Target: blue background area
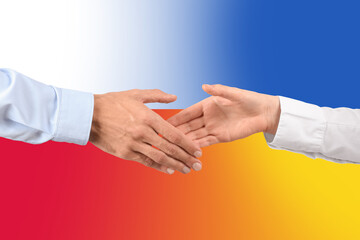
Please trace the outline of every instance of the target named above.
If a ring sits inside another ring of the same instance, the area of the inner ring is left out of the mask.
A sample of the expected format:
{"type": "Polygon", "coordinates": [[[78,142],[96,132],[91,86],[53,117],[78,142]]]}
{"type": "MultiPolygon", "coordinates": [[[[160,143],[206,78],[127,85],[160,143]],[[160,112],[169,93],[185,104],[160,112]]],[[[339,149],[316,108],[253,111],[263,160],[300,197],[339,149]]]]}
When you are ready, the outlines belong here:
{"type": "Polygon", "coordinates": [[[220,83],[260,92],[285,96],[316,104],[322,106],[338,107],[343,106],[355,108],[359,107],[360,53],[360,13],[360,1],[328,1],[312,0],[292,1],[280,0],[216,1],[193,1],[197,4],[188,4],[180,18],[190,18],[191,22],[184,22],[186,29],[191,29],[188,36],[180,36],[188,42],[198,42],[196,53],[192,49],[181,48],[184,52],[180,61],[184,62],[183,68],[173,68],[180,73],[182,69],[189,74],[177,74],[166,80],[172,82],[173,88],[164,85],[165,90],[174,92],[179,95],[179,102],[174,106],[183,108],[202,99],[207,96],[201,89],[201,83],[220,83]],[[196,54],[199,58],[190,66],[186,66],[186,58],[191,59],[196,54]]]}
{"type": "Polygon", "coordinates": [[[220,83],[260,92],[281,95],[325,106],[335,107],[344,106],[358,108],[358,92],[360,72],[360,40],[360,1],[304,0],[166,0],[101,0],[89,1],[83,0],[69,1],[30,1],[19,0],[21,4],[17,1],[6,1],[3,8],[7,10],[0,16],[2,33],[0,40],[0,65],[14,69],[35,79],[55,86],[99,93],[137,88],[157,88],[178,95],[178,101],[172,104],[150,104],[151,108],[185,108],[207,97],[200,87],[204,83],[220,83]]]}
{"type": "Polygon", "coordinates": [[[337,107],[342,106],[359,108],[360,54],[360,1],[328,1],[310,0],[294,1],[278,0],[274,1],[264,0],[250,0],[248,1],[219,1],[214,10],[215,14],[209,29],[213,38],[207,39],[207,58],[208,71],[205,82],[225,84],[260,92],[285,96],[324,106],[337,107]]]}

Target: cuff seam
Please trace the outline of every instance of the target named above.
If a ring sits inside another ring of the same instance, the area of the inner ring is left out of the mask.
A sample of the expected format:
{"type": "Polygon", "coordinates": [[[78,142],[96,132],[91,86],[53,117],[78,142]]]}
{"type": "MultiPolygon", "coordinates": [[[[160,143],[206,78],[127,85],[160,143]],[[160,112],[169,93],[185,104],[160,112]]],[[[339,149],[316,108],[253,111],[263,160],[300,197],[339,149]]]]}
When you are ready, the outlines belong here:
{"type": "Polygon", "coordinates": [[[53,136],[52,140],[53,139],[58,135],[59,127],[60,122],[62,113],[62,107],[61,107],[63,103],[62,93],[62,89],[58,89],[60,90],[58,91],[57,92],[55,88],[53,88],[55,92],[55,93],[59,93],[57,95],[58,99],[60,99],[60,100],[57,107],[58,107],[59,110],[58,115],[56,119],[56,126],[53,136]]]}

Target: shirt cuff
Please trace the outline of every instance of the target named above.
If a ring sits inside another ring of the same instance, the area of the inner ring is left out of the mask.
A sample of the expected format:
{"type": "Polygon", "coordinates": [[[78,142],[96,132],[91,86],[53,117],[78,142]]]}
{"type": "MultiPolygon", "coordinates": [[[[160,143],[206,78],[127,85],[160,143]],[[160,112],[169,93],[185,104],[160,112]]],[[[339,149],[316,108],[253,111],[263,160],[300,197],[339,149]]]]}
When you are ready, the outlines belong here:
{"type": "Polygon", "coordinates": [[[281,113],[277,131],[275,135],[264,133],[265,139],[270,147],[278,149],[284,149],[296,151],[315,152],[320,152],[323,141],[326,128],[326,121],[321,108],[315,105],[306,103],[296,100],[280,96],[281,113]]]}
{"type": "Polygon", "coordinates": [[[93,94],[89,93],[59,88],[54,88],[59,98],[57,125],[54,136],[52,140],[58,142],[64,142],[73,143],[81,145],[86,145],[88,141],[90,133],[92,121],[94,104],[94,99],[93,94]]]}

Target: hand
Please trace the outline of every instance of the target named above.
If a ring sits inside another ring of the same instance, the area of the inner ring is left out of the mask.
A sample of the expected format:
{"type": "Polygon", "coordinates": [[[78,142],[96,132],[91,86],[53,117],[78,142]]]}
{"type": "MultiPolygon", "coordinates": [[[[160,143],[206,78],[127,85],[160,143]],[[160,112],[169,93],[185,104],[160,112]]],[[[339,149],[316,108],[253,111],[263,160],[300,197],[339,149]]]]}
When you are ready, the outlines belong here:
{"type": "Polygon", "coordinates": [[[182,111],[168,120],[172,125],[176,127],[188,136],[201,147],[205,147],[213,144],[232,141],[246,137],[259,132],[267,132],[273,134],[277,133],[276,132],[280,116],[280,107],[279,98],[277,97],[220,85],[203,85],[203,90],[212,96],[182,111]]]}
{"type": "Polygon", "coordinates": [[[154,112],[144,105],[144,103],[156,102],[165,103],[169,103],[176,100],[176,96],[165,93],[159,90],[131,90],[129,91],[103,94],[94,96],[94,113],[90,136],[90,141],[96,146],[104,151],[121,158],[136,161],[165,173],[172,174],[175,170],[185,173],[190,172],[190,168],[199,171],[202,166],[200,161],[192,156],[201,157],[201,149],[197,146],[179,130],[174,127],[154,112]],[[159,136],[160,133],[163,137],[159,136]]]}

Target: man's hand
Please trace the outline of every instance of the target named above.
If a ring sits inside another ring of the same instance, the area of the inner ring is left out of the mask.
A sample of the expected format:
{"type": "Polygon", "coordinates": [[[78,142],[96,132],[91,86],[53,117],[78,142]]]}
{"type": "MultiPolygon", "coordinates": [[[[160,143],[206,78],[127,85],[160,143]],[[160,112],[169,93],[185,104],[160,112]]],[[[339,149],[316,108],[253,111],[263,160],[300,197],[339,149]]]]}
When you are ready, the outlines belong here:
{"type": "Polygon", "coordinates": [[[163,119],[157,114],[144,105],[144,103],[158,102],[163,103],[169,103],[176,100],[176,96],[165,93],[159,90],[131,90],[129,91],[103,94],[94,96],[94,111],[93,120],[90,137],[90,141],[96,146],[104,151],[121,158],[129,160],[133,160],[166,173],[171,174],[176,170],[185,173],[189,173],[191,168],[198,171],[202,166],[200,161],[193,156],[201,157],[201,149],[180,131],[163,119]]]}
{"type": "Polygon", "coordinates": [[[277,97],[220,85],[203,85],[203,90],[212,96],[182,111],[168,120],[172,125],[176,127],[188,136],[201,147],[205,147],[213,144],[232,141],[246,137],[259,132],[267,132],[273,134],[277,133],[276,132],[280,116],[280,107],[279,98],[277,97]]]}

